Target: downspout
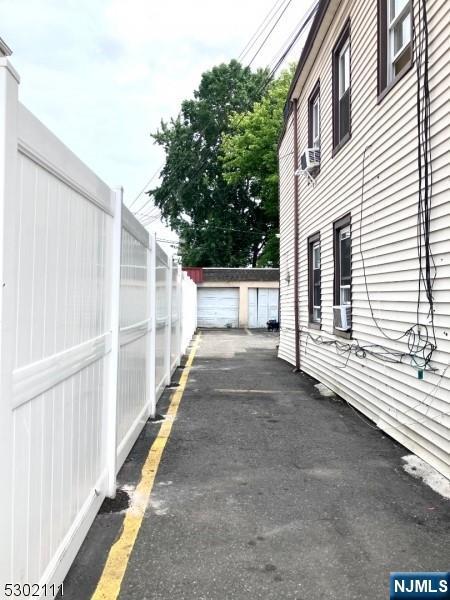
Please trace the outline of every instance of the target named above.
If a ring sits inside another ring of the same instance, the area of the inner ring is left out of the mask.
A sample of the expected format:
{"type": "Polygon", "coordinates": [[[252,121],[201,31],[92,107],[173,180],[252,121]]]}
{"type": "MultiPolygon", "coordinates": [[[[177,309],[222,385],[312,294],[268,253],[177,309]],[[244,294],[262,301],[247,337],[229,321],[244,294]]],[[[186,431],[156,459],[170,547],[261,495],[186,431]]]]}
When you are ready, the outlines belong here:
{"type": "Polygon", "coordinates": [[[294,131],[294,317],[295,339],[295,371],[300,371],[300,340],[299,317],[299,204],[298,181],[297,171],[299,167],[298,160],[298,99],[293,99],[294,131]]]}

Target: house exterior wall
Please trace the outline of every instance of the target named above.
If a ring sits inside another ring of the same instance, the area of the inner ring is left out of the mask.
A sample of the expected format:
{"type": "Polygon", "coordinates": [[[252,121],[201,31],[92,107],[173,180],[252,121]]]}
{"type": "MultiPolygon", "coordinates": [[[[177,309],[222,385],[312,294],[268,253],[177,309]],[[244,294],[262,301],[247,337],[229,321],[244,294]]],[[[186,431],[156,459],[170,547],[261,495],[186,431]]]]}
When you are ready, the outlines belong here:
{"type": "Polygon", "coordinates": [[[279,281],[226,281],[212,282],[214,281],[206,282],[198,283],[197,288],[219,288],[223,287],[228,288],[239,288],[239,327],[244,328],[248,327],[248,309],[249,303],[248,292],[249,288],[271,288],[269,289],[279,288],[279,281]]]}
{"type": "Polygon", "coordinates": [[[280,321],[281,327],[280,334],[279,357],[295,365],[295,335],[294,312],[294,180],[294,124],[293,115],[291,114],[286,124],[286,130],[279,148],[279,183],[280,205],[280,321]]]}
{"type": "MultiPolygon", "coordinates": [[[[368,290],[376,318],[391,337],[398,336],[415,323],[419,271],[416,245],[418,182],[417,156],[416,71],[414,66],[381,101],[377,104],[377,1],[348,0],[329,4],[334,13],[327,16],[326,32],[315,59],[304,66],[309,69],[298,98],[298,121],[299,151],[308,146],[308,97],[319,79],[321,99],[321,168],[314,187],[299,176],[299,239],[294,241],[293,228],[294,210],[293,123],[290,115],[279,149],[281,244],[280,250],[281,322],[280,357],[295,365],[294,296],[294,243],[299,243],[300,368],[324,383],[366,415],[390,435],[450,478],[450,189],[449,49],[450,4],[444,0],[428,1],[430,87],[431,91],[431,142],[433,177],[431,240],[436,267],[434,294],[437,347],[430,366],[437,371],[426,371],[423,380],[418,380],[417,370],[406,364],[391,364],[374,357],[359,358],[349,353],[339,354],[334,347],[317,343],[317,338],[382,345],[392,350],[407,351],[406,341],[394,342],[382,336],[371,317],[363,273],[361,246],[364,254],[368,290]],[[333,287],[334,283],[333,222],[351,212],[352,242],[352,341],[333,335],[333,287]],[[351,20],[351,140],[332,157],[332,49],[349,16],[351,20]],[[317,232],[321,232],[321,286],[322,313],[321,332],[308,326],[308,274],[307,239],[317,232]],[[362,161],[366,148],[363,220],[361,224],[362,161]]],[[[422,323],[427,323],[428,304],[424,301],[420,309],[422,323]]],[[[414,12],[417,20],[418,5],[415,1],[414,12]]]]}

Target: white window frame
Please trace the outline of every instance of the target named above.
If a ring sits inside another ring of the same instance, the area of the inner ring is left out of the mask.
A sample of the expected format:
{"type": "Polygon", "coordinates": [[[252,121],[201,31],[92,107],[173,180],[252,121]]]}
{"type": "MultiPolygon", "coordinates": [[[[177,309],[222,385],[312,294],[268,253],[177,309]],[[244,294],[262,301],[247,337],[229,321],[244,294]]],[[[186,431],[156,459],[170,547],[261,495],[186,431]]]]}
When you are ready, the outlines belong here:
{"type": "Polygon", "coordinates": [[[342,249],[342,240],[346,238],[348,233],[348,237],[351,237],[351,226],[347,225],[339,230],[339,272],[340,276],[339,287],[339,295],[340,305],[351,305],[351,300],[344,301],[345,292],[350,290],[351,286],[350,284],[342,285],[342,258],[343,254],[342,249]]]}
{"type": "Polygon", "coordinates": [[[312,119],[311,127],[312,129],[312,144],[313,148],[320,149],[320,93],[317,94],[312,103],[311,111],[312,119]]]}
{"type": "Polygon", "coordinates": [[[338,59],[338,97],[340,101],[345,94],[350,88],[350,40],[348,36],[343,46],[339,52],[338,59]]]}
{"type": "Polygon", "coordinates": [[[411,4],[409,0],[404,0],[404,5],[396,16],[392,15],[391,6],[391,0],[385,0],[387,3],[387,55],[388,69],[387,67],[388,80],[389,82],[396,78],[395,68],[395,64],[411,43],[411,34],[408,41],[396,52],[394,51],[395,37],[395,28],[398,24],[400,22],[404,20],[405,16],[409,14],[409,25],[411,30],[412,24],[411,4]]]}

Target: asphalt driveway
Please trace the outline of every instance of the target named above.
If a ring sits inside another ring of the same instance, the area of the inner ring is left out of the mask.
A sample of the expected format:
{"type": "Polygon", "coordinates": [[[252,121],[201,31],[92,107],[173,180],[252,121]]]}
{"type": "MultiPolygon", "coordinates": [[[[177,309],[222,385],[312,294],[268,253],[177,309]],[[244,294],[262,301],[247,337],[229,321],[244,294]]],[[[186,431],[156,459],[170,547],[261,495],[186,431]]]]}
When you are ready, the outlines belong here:
{"type": "MultiPolygon", "coordinates": [[[[204,331],[175,423],[163,456],[147,510],[129,561],[120,595],[121,600],[253,600],[257,599],[348,600],[377,600],[388,598],[389,571],[450,570],[450,503],[403,470],[401,457],[409,453],[363,419],[342,401],[321,397],[313,386],[315,382],[305,375],[292,373],[292,367],[276,358],[276,336],[267,332],[204,331]]],[[[123,512],[99,515],[67,579],[63,598],[90,598],[112,542],[119,535],[123,512]]],[[[132,489],[158,425],[149,423],[124,467],[119,481],[132,489]]],[[[168,392],[158,408],[163,413],[169,398],[168,392]]]]}

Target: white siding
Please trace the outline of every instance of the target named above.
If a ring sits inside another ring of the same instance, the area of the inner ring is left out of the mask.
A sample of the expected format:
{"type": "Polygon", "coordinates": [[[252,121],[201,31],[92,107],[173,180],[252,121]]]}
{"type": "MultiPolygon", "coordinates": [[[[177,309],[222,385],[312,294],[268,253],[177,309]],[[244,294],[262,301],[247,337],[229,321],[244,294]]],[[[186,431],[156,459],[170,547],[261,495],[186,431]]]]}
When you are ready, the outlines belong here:
{"type": "Polygon", "coordinates": [[[293,118],[292,113],[287,122],[285,134],[281,142],[279,150],[279,182],[280,204],[280,323],[281,327],[279,355],[283,359],[295,364],[294,302],[294,141],[293,118]]]}
{"type": "MultiPolygon", "coordinates": [[[[353,338],[364,344],[381,344],[395,350],[406,350],[405,342],[390,342],[379,333],[370,314],[363,275],[359,241],[360,231],[361,184],[363,150],[368,146],[366,158],[362,243],[370,298],[382,326],[393,338],[416,322],[418,266],[416,244],[418,177],[417,171],[416,72],[414,67],[377,105],[377,2],[346,1],[339,6],[299,98],[299,151],[307,145],[307,98],[320,77],[322,164],[315,188],[299,178],[299,214],[301,369],[325,383],[375,421],[379,426],[450,477],[450,368],[446,371],[450,361],[450,232],[449,149],[450,131],[448,79],[450,75],[448,38],[450,3],[442,1],[428,2],[430,41],[431,137],[433,163],[432,242],[437,274],[434,288],[436,333],[438,346],[431,365],[437,372],[426,372],[424,381],[418,381],[416,371],[410,366],[386,363],[372,357],[363,359],[338,355],[334,349],[308,340],[308,284],[307,237],[320,230],[322,261],[322,336],[333,340],[332,306],[333,302],[333,222],[350,211],[352,222],[352,268],[353,338]],[[352,139],[332,158],[331,54],[333,46],[346,20],[351,16],[352,139]]],[[[292,183],[294,170],[287,171],[280,157],[282,305],[281,357],[294,364],[293,299],[284,274],[293,253],[292,183]]],[[[293,135],[288,127],[281,146],[280,156],[291,147],[293,135]]],[[[425,324],[428,305],[424,302],[421,308],[421,319],[425,324]]]]}

